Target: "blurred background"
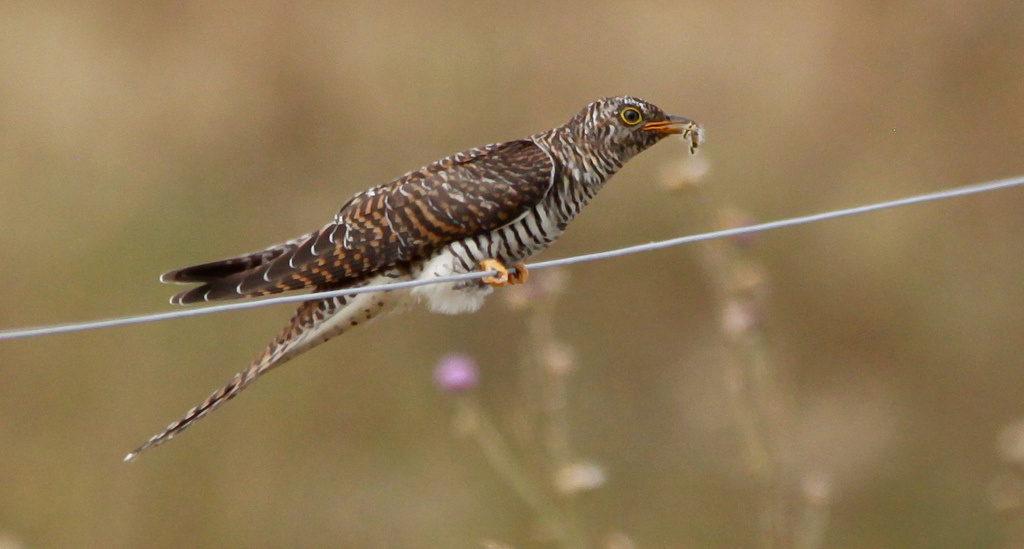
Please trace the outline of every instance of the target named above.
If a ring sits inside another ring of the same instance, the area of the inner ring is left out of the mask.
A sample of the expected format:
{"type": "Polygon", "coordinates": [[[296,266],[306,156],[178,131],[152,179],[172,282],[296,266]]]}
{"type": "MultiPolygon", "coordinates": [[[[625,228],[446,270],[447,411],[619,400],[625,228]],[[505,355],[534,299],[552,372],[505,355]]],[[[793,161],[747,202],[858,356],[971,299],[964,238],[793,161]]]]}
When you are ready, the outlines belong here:
{"type": "MultiPolygon", "coordinates": [[[[5,549],[179,547],[562,547],[537,510],[510,486],[459,416],[459,396],[439,391],[432,370],[445,355],[464,352],[480,367],[473,405],[507,439],[510,451],[590,547],[1019,547],[1024,437],[1024,190],[1006,190],[759,234],[753,238],[682,247],[537,273],[533,290],[499,292],[475,315],[448,318],[417,310],[354,331],[292,362],[169,444],[125,465],[121,457],[230,379],[284,326],[292,305],[100,331],[0,342],[0,546],[5,549]],[[567,445],[558,461],[535,446],[551,424],[567,445]],[[552,385],[565,405],[548,407],[552,385]]],[[[351,194],[463,149],[525,136],[561,124],[596,97],[631,93],[705,125],[708,139],[695,158],[681,141],[668,140],[630,162],[541,259],[562,257],[725,227],[858,205],[1024,173],[1024,3],[937,2],[379,2],[1,2],[0,16],[0,329],[166,310],[174,288],[157,282],[166,270],[254,250],[322,227],[351,194]]]]}

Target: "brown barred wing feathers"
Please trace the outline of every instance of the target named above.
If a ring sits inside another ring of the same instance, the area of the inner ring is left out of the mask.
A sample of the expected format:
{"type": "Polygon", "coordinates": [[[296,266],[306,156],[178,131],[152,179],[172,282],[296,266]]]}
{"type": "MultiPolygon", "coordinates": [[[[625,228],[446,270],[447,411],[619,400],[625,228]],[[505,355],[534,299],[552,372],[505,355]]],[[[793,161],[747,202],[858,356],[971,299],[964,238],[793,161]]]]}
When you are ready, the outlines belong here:
{"type": "Polygon", "coordinates": [[[539,203],[550,188],[555,168],[548,154],[531,140],[519,140],[474,149],[448,157],[389,183],[357,194],[343,206],[333,222],[319,231],[257,253],[181,269],[164,275],[163,281],[204,283],[171,299],[178,304],[256,296],[328,285],[343,287],[356,283],[378,272],[425,258],[452,242],[506,225],[539,203]]]}

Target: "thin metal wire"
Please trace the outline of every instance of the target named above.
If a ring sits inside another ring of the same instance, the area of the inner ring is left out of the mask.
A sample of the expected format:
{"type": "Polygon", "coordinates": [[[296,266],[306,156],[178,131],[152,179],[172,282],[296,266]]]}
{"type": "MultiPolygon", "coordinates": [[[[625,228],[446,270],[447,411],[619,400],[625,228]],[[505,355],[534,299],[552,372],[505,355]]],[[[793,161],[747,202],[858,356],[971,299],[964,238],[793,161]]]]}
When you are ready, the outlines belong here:
{"type": "MultiPolygon", "coordinates": [[[[861,206],[735,228],[692,235],[607,251],[529,264],[528,269],[534,270],[612,258],[636,253],[652,251],[695,242],[741,235],[872,212],[897,207],[957,197],[1024,185],[1024,176],[999,180],[861,206]]],[[[283,296],[253,301],[237,302],[200,308],[82,322],[0,331],[0,341],[137,324],[261,307],[278,304],[298,302],[371,292],[407,289],[423,285],[473,280],[497,274],[497,271],[478,271],[458,275],[315,293],[283,296]]]]}
{"type": "Polygon", "coordinates": [[[561,259],[538,262],[527,266],[533,270],[551,267],[561,266],[643,252],[652,251],[695,242],[741,235],[866,213],[897,207],[973,194],[1024,185],[1024,175],[1010,178],[956,188],[861,206],[735,228],[692,235],[607,251],[582,255],[561,259]]]}

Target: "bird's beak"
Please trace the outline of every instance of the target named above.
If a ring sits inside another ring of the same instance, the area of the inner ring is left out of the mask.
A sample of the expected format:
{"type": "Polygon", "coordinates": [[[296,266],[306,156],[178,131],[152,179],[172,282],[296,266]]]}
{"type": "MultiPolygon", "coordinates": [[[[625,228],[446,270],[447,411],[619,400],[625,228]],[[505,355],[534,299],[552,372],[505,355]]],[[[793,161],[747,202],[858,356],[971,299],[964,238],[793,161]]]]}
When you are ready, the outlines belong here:
{"type": "Polygon", "coordinates": [[[645,124],[642,128],[643,130],[660,132],[666,134],[683,134],[684,139],[689,136],[691,143],[691,153],[695,151],[701,141],[702,135],[702,127],[697,123],[688,119],[668,114],[666,119],[662,121],[652,122],[645,124]]]}
{"type": "Polygon", "coordinates": [[[668,115],[666,120],[647,123],[641,128],[650,131],[658,131],[667,134],[682,134],[689,130],[694,131],[699,129],[699,125],[688,119],[676,116],[668,115]]]}

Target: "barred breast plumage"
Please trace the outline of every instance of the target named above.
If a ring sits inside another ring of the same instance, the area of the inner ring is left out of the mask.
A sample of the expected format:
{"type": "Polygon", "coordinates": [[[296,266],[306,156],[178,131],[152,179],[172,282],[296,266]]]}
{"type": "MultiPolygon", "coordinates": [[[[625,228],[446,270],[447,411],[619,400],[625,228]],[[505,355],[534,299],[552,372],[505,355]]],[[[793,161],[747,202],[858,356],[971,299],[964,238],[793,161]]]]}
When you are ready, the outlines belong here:
{"type": "Polygon", "coordinates": [[[483,264],[501,274],[483,282],[425,285],[409,291],[379,292],[305,302],[285,329],[259,357],[229,383],[125,458],[131,459],[144,449],[161,444],[241,391],[263,373],[351,327],[424,299],[434,312],[453,313],[476,311],[493,286],[525,279],[525,270],[509,276],[504,265],[518,263],[550,245],[601,187],[626,161],[670,134],[683,134],[691,140],[691,153],[698,145],[702,131],[695,122],[666,114],[654,105],[633,97],[613,97],[592,102],[566,124],[528,138],[476,148],[446,158],[352,197],[329,224],[319,230],[257,252],[168,272],[160,278],[165,282],[200,284],[171,298],[177,304],[260,296],[292,290],[322,291],[471,272],[483,264]]]}

